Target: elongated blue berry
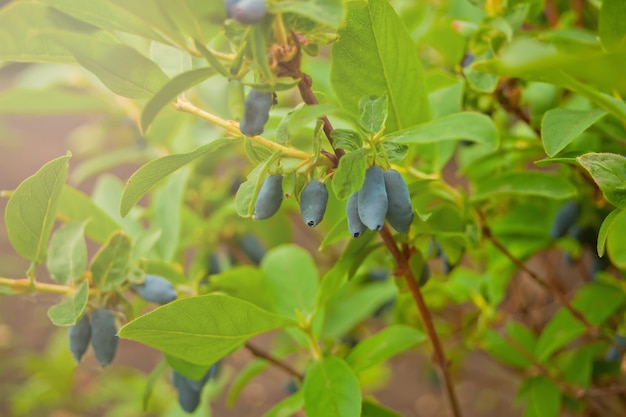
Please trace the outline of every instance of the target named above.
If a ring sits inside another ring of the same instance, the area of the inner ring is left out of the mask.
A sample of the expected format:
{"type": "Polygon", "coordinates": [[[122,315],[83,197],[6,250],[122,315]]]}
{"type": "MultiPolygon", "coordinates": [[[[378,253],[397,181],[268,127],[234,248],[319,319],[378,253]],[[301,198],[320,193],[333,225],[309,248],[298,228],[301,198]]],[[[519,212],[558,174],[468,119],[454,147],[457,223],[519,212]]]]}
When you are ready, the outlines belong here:
{"type": "Polygon", "coordinates": [[[347,202],[346,211],[348,224],[348,228],[351,236],[354,238],[360,237],[365,230],[365,226],[362,222],[359,215],[358,206],[358,191],[350,197],[347,202]]]}
{"type": "Polygon", "coordinates": [[[255,136],[263,133],[264,127],[269,118],[269,112],[273,102],[273,93],[265,92],[253,89],[252,89],[246,98],[243,118],[240,123],[240,131],[247,136],[255,136]]]}
{"type": "Polygon", "coordinates": [[[227,16],[228,17],[232,17],[233,15],[233,10],[235,6],[238,2],[240,0],[224,0],[224,6],[226,10],[227,16]]]}
{"type": "Polygon", "coordinates": [[[87,314],[84,314],[82,318],[73,326],[69,330],[69,345],[73,356],[78,363],[86,351],[89,345],[91,338],[91,326],[89,318],[87,314]]]}
{"type": "Polygon", "coordinates": [[[388,208],[386,217],[392,227],[398,232],[403,233],[407,232],[414,217],[413,207],[407,184],[397,170],[389,170],[383,173],[386,192],[388,200],[388,208]]]}
{"type": "Polygon", "coordinates": [[[266,14],[266,7],[265,0],[239,0],[232,9],[232,14],[237,21],[242,24],[254,24],[260,22],[266,14]]]}
{"type": "Polygon", "coordinates": [[[387,212],[388,206],[388,199],[385,187],[383,172],[378,166],[373,166],[367,169],[364,182],[362,187],[358,193],[358,212],[362,223],[371,230],[378,231],[382,229],[387,212]]]}
{"type": "Polygon", "coordinates": [[[115,356],[118,343],[117,329],[114,316],[107,308],[99,308],[92,313],[91,318],[92,331],[91,332],[91,342],[96,358],[101,366],[105,367],[111,363],[115,356]]]}
{"type": "Polygon", "coordinates": [[[570,227],[574,225],[578,217],[580,209],[578,202],[570,201],[566,203],[558,210],[552,225],[550,234],[553,240],[563,237],[567,232],[570,227]]]}
{"type": "Polygon", "coordinates": [[[141,297],[147,301],[162,304],[168,303],[176,299],[177,295],[176,291],[171,282],[164,278],[156,275],[144,275],[144,282],[140,284],[132,284],[131,286],[132,290],[138,293],[140,297],[141,297]]]}
{"type": "Polygon", "coordinates": [[[271,175],[273,176],[268,176],[262,185],[255,204],[255,212],[254,217],[259,220],[266,219],[272,217],[279,209],[283,199],[282,183],[283,175],[271,175]]]}
{"type": "Polygon", "coordinates": [[[267,250],[264,244],[253,234],[248,233],[244,235],[239,239],[238,243],[240,248],[245,255],[254,263],[258,265],[263,258],[267,250]]]}
{"type": "Polygon", "coordinates": [[[189,382],[189,379],[175,371],[172,371],[172,382],[178,393],[178,402],[182,409],[188,413],[193,413],[197,408],[200,402],[201,396],[201,390],[194,389],[189,382]]]}
{"type": "Polygon", "coordinates": [[[300,199],[300,207],[303,220],[310,227],[315,227],[322,221],[326,208],[328,200],[328,192],[325,184],[322,183],[316,179],[314,179],[306,185],[301,194],[300,199]]]}

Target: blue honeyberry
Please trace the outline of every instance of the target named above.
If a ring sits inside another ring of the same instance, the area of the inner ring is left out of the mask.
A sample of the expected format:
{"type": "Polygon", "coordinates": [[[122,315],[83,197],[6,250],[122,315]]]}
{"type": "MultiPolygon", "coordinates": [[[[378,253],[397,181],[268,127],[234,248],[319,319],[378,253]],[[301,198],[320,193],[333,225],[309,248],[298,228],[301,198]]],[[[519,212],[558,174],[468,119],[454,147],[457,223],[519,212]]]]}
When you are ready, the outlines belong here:
{"type": "Polygon", "coordinates": [[[249,233],[244,235],[238,240],[238,244],[242,252],[255,264],[260,264],[267,250],[264,244],[260,241],[258,237],[253,234],[249,233]]]}
{"type": "Polygon", "coordinates": [[[398,232],[403,233],[407,232],[414,217],[414,213],[408,186],[399,172],[392,169],[383,173],[385,188],[388,200],[388,208],[386,217],[390,225],[398,232]]]}
{"type": "Polygon", "coordinates": [[[224,0],[224,5],[227,15],[227,17],[233,17],[233,10],[235,6],[239,1],[240,0],[224,0]]]}
{"type": "Polygon", "coordinates": [[[253,89],[252,89],[246,98],[243,118],[240,123],[240,130],[244,135],[252,137],[263,133],[265,125],[269,119],[269,114],[273,101],[273,93],[265,92],[253,89]]]}
{"type": "Polygon", "coordinates": [[[359,215],[358,206],[358,193],[359,192],[355,193],[348,199],[346,207],[346,212],[348,224],[348,227],[350,234],[353,238],[357,238],[361,236],[365,230],[365,226],[362,222],[359,215]]]}
{"type": "Polygon", "coordinates": [[[69,330],[69,342],[70,350],[76,362],[79,362],[86,351],[89,345],[91,338],[91,324],[88,315],[85,313],[81,319],[73,326],[69,330]]]}
{"type": "Polygon", "coordinates": [[[279,209],[283,199],[282,181],[283,179],[282,175],[269,175],[262,185],[256,200],[254,217],[258,220],[266,219],[272,217],[279,209]]]}
{"type": "Polygon", "coordinates": [[[132,284],[131,289],[137,293],[141,297],[147,301],[159,304],[166,304],[176,299],[177,295],[175,288],[170,281],[160,276],[148,274],[144,276],[144,281],[140,284],[132,284]]]}
{"type": "Polygon", "coordinates": [[[300,196],[300,204],[301,214],[304,221],[309,227],[316,227],[322,220],[327,206],[328,198],[328,192],[325,184],[315,179],[314,179],[306,185],[300,196]]]}
{"type": "Polygon", "coordinates": [[[371,230],[376,231],[380,231],[383,227],[388,207],[388,199],[386,191],[384,178],[382,170],[377,166],[373,166],[367,169],[364,182],[362,187],[358,193],[358,212],[362,223],[371,230]]]}
{"type": "Polygon", "coordinates": [[[117,328],[113,314],[107,308],[99,308],[92,313],[91,318],[91,343],[97,360],[101,366],[105,367],[111,363],[115,356],[118,344],[117,328]]]}
{"type": "Polygon", "coordinates": [[[172,371],[172,382],[178,393],[178,402],[182,409],[188,413],[193,413],[197,408],[200,402],[201,396],[201,391],[193,388],[189,382],[189,379],[175,371],[172,371]]]}
{"type": "Polygon", "coordinates": [[[560,207],[553,221],[551,228],[550,235],[552,239],[557,239],[563,237],[567,232],[575,223],[578,217],[580,210],[580,206],[578,202],[574,201],[569,201],[560,207]]]}
{"type": "Polygon", "coordinates": [[[258,23],[265,17],[267,10],[265,0],[239,0],[232,9],[232,15],[239,23],[247,25],[258,23]]]}

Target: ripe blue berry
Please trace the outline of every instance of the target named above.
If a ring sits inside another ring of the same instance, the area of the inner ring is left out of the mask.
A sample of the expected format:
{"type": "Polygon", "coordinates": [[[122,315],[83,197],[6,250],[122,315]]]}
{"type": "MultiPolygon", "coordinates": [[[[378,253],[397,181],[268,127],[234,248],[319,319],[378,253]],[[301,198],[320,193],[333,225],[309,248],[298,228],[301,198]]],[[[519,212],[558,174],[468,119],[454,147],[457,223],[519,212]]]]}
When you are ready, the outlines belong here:
{"type": "Polygon", "coordinates": [[[358,194],[358,212],[362,223],[371,230],[378,231],[382,229],[387,212],[388,206],[388,199],[386,191],[384,178],[382,170],[377,166],[372,166],[366,170],[364,183],[358,194]]]}
{"type": "Polygon", "coordinates": [[[109,365],[114,358],[116,353],[118,342],[117,329],[114,316],[107,308],[99,308],[92,313],[91,320],[92,329],[91,330],[91,342],[97,361],[104,367],[109,365]]]}
{"type": "Polygon", "coordinates": [[[156,275],[144,275],[144,282],[140,284],[132,284],[131,288],[147,301],[162,304],[168,303],[176,299],[177,295],[176,291],[171,282],[164,278],[156,275]]]}
{"type": "Polygon", "coordinates": [[[315,227],[322,221],[326,208],[328,200],[328,192],[325,184],[322,183],[316,179],[312,179],[303,190],[300,197],[300,205],[302,217],[305,223],[310,227],[315,227]]]}
{"type": "Polygon", "coordinates": [[[232,9],[232,14],[239,23],[248,25],[260,22],[264,17],[266,13],[266,7],[265,0],[239,0],[232,9]]]}
{"type": "Polygon", "coordinates": [[[347,202],[346,211],[348,224],[348,228],[351,236],[354,238],[360,237],[365,230],[365,226],[362,222],[359,215],[358,206],[358,191],[350,197],[347,202]]]}
{"type": "Polygon", "coordinates": [[[91,338],[91,326],[88,315],[84,314],[82,318],[73,326],[69,330],[69,345],[73,356],[78,363],[86,351],[89,345],[91,338]]]}
{"type": "Polygon", "coordinates": [[[240,123],[240,131],[247,136],[255,136],[263,133],[264,127],[269,118],[269,112],[273,102],[273,93],[265,92],[253,89],[252,89],[246,98],[243,118],[240,123]]]}
{"type": "Polygon", "coordinates": [[[563,237],[567,233],[568,229],[574,225],[578,217],[580,210],[580,205],[574,201],[570,201],[566,203],[558,210],[552,225],[550,234],[553,240],[563,237]]]}
{"type": "Polygon", "coordinates": [[[259,220],[266,219],[272,217],[279,209],[283,199],[282,183],[283,175],[272,175],[267,177],[261,187],[255,205],[255,212],[254,217],[259,220]]]}
{"type": "Polygon", "coordinates": [[[255,235],[249,233],[244,235],[239,239],[238,243],[240,248],[245,255],[254,263],[258,265],[261,261],[266,253],[266,249],[264,245],[255,235]]]}
{"type": "Polygon", "coordinates": [[[407,232],[414,217],[413,207],[407,184],[397,170],[390,170],[383,173],[386,192],[388,200],[388,209],[386,217],[392,227],[398,232],[403,233],[407,232]]]}

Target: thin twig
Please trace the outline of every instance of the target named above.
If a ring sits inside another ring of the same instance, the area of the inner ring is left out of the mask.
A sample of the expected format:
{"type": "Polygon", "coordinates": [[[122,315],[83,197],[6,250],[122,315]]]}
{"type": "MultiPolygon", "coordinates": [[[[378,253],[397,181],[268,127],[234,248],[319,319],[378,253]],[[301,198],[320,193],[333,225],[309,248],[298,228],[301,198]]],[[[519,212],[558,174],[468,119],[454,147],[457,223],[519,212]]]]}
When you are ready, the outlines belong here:
{"type": "Polygon", "coordinates": [[[43,283],[36,281],[32,281],[28,278],[17,279],[13,279],[0,277],[0,286],[7,287],[11,290],[22,294],[34,292],[43,292],[67,295],[71,295],[75,293],[77,289],[73,287],[63,285],[43,283]]]}
{"type": "Polygon", "coordinates": [[[304,375],[300,372],[293,368],[293,367],[268,353],[254,346],[247,341],[244,346],[247,349],[256,357],[263,359],[267,361],[291,375],[300,381],[304,381],[304,375]]]}
{"type": "Polygon", "coordinates": [[[438,366],[450,404],[453,416],[458,417],[462,416],[461,410],[456,393],[452,378],[450,372],[450,365],[445,355],[445,352],[435,328],[430,312],[427,307],[423,298],[420,288],[412,271],[408,264],[408,259],[400,252],[390,231],[386,223],[381,231],[381,236],[385,244],[396,262],[398,266],[398,273],[403,276],[410,290],[416,304],[429,340],[433,349],[433,361],[438,366]]]}

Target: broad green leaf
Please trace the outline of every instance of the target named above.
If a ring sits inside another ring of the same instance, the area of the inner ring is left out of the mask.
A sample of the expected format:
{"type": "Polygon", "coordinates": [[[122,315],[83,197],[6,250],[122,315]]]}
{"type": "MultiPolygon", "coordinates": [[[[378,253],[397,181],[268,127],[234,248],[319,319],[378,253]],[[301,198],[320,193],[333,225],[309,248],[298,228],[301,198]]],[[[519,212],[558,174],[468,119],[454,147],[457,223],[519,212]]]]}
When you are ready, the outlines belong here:
{"type": "Polygon", "coordinates": [[[473,196],[474,201],[478,201],[493,197],[504,195],[515,195],[532,196],[556,199],[566,199],[576,196],[577,192],[576,188],[569,182],[562,178],[542,172],[525,172],[519,173],[515,172],[496,176],[479,183],[473,196]]]}
{"type": "Polygon", "coordinates": [[[557,108],[547,111],[542,119],[541,134],[543,143],[546,154],[552,157],[558,153],[587,129],[607,114],[604,110],[597,109],[589,111],[583,111],[557,108]]]}
{"type": "Polygon", "coordinates": [[[600,257],[603,257],[605,252],[605,247],[608,234],[611,229],[611,226],[616,217],[624,211],[617,209],[609,213],[602,223],[600,229],[598,233],[597,246],[597,252],[600,257]]]}
{"type": "Polygon", "coordinates": [[[561,394],[558,386],[553,382],[542,376],[538,376],[526,380],[517,396],[526,399],[526,406],[524,412],[523,417],[558,417],[561,406],[561,394]]]}
{"type": "Polygon", "coordinates": [[[302,391],[299,391],[294,394],[282,400],[274,405],[268,412],[263,415],[263,417],[286,417],[295,415],[298,410],[302,409],[304,402],[304,397],[302,391]]]}
{"type": "Polygon", "coordinates": [[[98,77],[110,90],[121,96],[138,99],[148,98],[157,93],[169,80],[166,74],[153,62],[128,45],[121,44],[111,40],[97,39],[86,35],[74,34],[59,34],[51,38],[72,53],[78,63],[98,77]]]}
{"type": "Polygon", "coordinates": [[[138,207],[132,214],[124,218],[120,215],[119,210],[121,200],[124,189],[124,183],[116,176],[108,173],[98,176],[91,195],[92,201],[112,218],[121,226],[122,230],[130,236],[136,238],[145,232],[142,220],[140,217],[142,210],[138,207]]]}
{"type": "Polygon", "coordinates": [[[207,61],[210,67],[223,76],[230,79],[230,74],[226,68],[222,64],[216,56],[200,42],[196,39],[194,39],[194,44],[196,48],[207,61]]]}
{"type": "Polygon", "coordinates": [[[607,153],[587,153],[577,158],[580,165],[587,170],[602,191],[606,199],[617,208],[626,209],[626,157],[617,154],[607,153]]]}
{"type": "Polygon", "coordinates": [[[401,417],[401,415],[369,399],[364,399],[362,402],[362,412],[361,417],[401,417]]]}
{"type": "Polygon", "coordinates": [[[132,246],[130,238],[121,231],[113,234],[106,243],[102,246],[93,259],[90,268],[94,285],[98,288],[104,291],[113,290],[126,279],[126,276],[131,266],[131,252],[132,246]]]}
{"type": "Polygon", "coordinates": [[[178,75],[166,83],[148,102],[142,111],[141,120],[142,131],[146,131],[160,111],[185,91],[216,74],[215,70],[211,68],[198,68],[178,75]]]}
{"type": "Polygon", "coordinates": [[[274,311],[279,314],[297,320],[300,315],[306,318],[315,311],[315,304],[318,287],[318,277],[316,265],[311,255],[303,249],[292,244],[275,247],[267,252],[262,261],[261,268],[264,275],[264,281],[270,297],[274,311]]]}
{"type": "Polygon", "coordinates": [[[366,156],[370,152],[366,149],[359,150],[347,153],[340,159],[339,164],[334,173],[332,184],[333,190],[338,199],[343,200],[348,198],[362,187],[365,177],[367,160],[366,156]]]}
{"type": "Polygon", "coordinates": [[[247,31],[247,39],[250,46],[250,53],[251,51],[253,61],[260,75],[260,82],[272,86],[275,84],[275,77],[267,58],[268,45],[266,45],[265,32],[261,25],[254,25],[247,31]]]}
{"type": "Polygon", "coordinates": [[[354,373],[344,361],[335,357],[328,357],[313,363],[308,369],[303,387],[304,399],[304,407],[307,416],[314,417],[361,417],[361,393],[358,381],[354,373]]]}
{"type": "Polygon", "coordinates": [[[489,117],[483,114],[474,112],[461,112],[442,117],[433,121],[395,132],[389,135],[385,136],[385,140],[400,143],[411,143],[415,144],[434,143],[452,140],[468,140],[487,145],[493,148],[497,147],[499,141],[497,131],[493,122],[489,117]]]}
{"type": "Polygon", "coordinates": [[[620,210],[619,214],[615,215],[612,222],[611,222],[607,237],[607,252],[612,262],[620,269],[626,269],[626,239],[624,238],[626,235],[626,210],[620,210]]]}
{"type": "Polygon", "coordinates": [[[488,329],[482,336],[481,345],[489,354],[508,365],[522,369],[526,369],[532,365],[531,359],[522,352],[526,350],[531,356],[535,349],[536,339],[535,335],[526,327],[522,323],[510,322],[506,324],[506,334],[504,335],[494,330],[488,329]]]}
{"type": "Polygon", "coordinates": [[[46,260],[46,247],[54,225],[55,216],[60,197],[67,175],[69,155],[52,160],[47,163],[36,173],[22,182],[12,194],[5,208],[5,222],[9,239],[16,252],[24,258],[40,264],[46,260]]]}
{"type": "Polygon", "coordinates": [[[150,45],[148,58],[150,59],[171,79],[179,75],[192,69],[193,64],[191,56],[186,51],[175,46],[158,42],[151,42],[150,45]]]}
{"type": "Polygon", "coordinates": [[[594,356],[597,356],[598,345],[580,346],[573,350],[569,350],[564,352],[557,357],[555,362],[559,370],[566,382],[580,387],[589,388],[591,380],[593,367],[595,360],[594,356]]]}
{"type": "Polygon", "coordinates": [[[270,290],[267,285],[263,274],[258,268],[245,265],[231,268],[224,272],[211,277],[209,282],[210,290],[223,293],[236,298],[247,301],[261,308],[268,310],[272,310],[272,303],[270,297],[270,290]]]}
{"type": "Polygon", "coordinates": [[[114,231],[120,229],[120,225],[109,216],[100,208],[86,195],[80,191],[70,186],[65,185],[62,190],[57,210],[57,219],[65,222],[86,221],[85,234],[96,242],[101,243],[105,242],[114,231]]]}
{"type": "Polygon", "coordinates": [[[307,105],[301,104],[287,114],[281,121],[276,130],[276,136],[275,140],[279,143],[285,144],[289,142],[292,136],[296,134],[297,130],[301,128],[314,120],[319,118],[332,112],[335,108],[334,106],[327,104],[307,105]]]}
{"type": "Polygon", "coordinates": [[[363,98],[359,102],[359,113],[360,111],[359,123],[360,127],[366,132],[371,134],[375,134],[384,129],[388,114],[388,101],[386,96],[379,97],[375,96],[368,96],[363,98]]]}
{"type": "Polygon", "coordinates": [[[339,39],[333,46],[331,58],[331,82],[337,97],[344,108],[356,116],[358,112],[358,105],[362,97],[372,95],[388,97],[389,109],[386,130],[389,133],[429,120],[430,114],[427,92],[424,81],[424,71],[418,57],[415,46],[404,25],[387,0],[351,0],[346,2],[345,24],[338,31],[339,39]]]}
{"type": "Polygon", "coordinates": [[[235,208],[238,215],[245,218],[250,217],[254,214],[254,209],[256,198],[265,179],[268,169],[279,159],[282,154],[279,150],[264,161],[260,163],[249,173],[245,182],[240,185],[235,197],[235,208]]]}
{"type": "Polygon", "coordinates": [[[269,367],[269,362],[261,359],[256,359],[245,365],[245,366],[238,374],[232,383],[226,400],[227,405],[230,407],[234,406],[242,390],[247,386],[250,381],[269,367]]]}
{"type": "Polygon", "coordinates": [[[403,325],[392,325],[384,329],[372,336],[358,343],[345,359],[355,372],[360,372],[370,367],[385,361],[398,354],[424,341],[426,337],[424,333],[412,327],[403,325]]]}
{"type": "Polygon", "coordinates": [[[199,365],[171,355],[165,354],[165,358],[168,364],[175,370],[180,374],[194,380],[201,380],[209,369],[211,365],[199,365]]]}
{"type": "Polygon", "coordinates": [[[176,254],[180,238],[181,222],[181,214],[180,210],[183,203],[183,197],[190,171],[187,169],[183,169],[170,176],[160,189],[155,192],[152,207],[154,211],[152,217],[153,225],[161,230],[161,235],[156,244],[157,251],[161,255],[161,259],[170,263],[176,254]]]}
{"type": "Polygon", "coordinates": [[[59,63],[76,63],[72,54],[61,46],[50,42],[46,32],[58,29],[49,8],[45,4],[23,1],[19,2],[12,2],[0,9],[0,50],[0,61],[36,62],[59,63]]]}
{"type": "Polygon", "coordinates": [[[110,106],[101,97],[58,87],[51,87],[53,88],[35,90],[31,89],[13,88],[0,94],[0,115],[59,115],[71,113],[103,113],[110,110],[110,106]]]}
{"type": "Polygon", "coordinates": [[[357,289],[351,293],[344,296],[339,297],[327,306],[326,315],[326,320],[324,328],[324,334],[329,337],[339,337],[370,316],[380,307],[397,295],[397,286],[390,280],[387,281],[371,283],[357,289]]]}
{"type": "Polygon", "coordinates": [[[123,217],[127,215],[131,208],[155,185],[164,178],[185,165],[202,156],[217,149],[226,144],[235,142],[235,140],[228,138],[221,138],[200,147],[190,153],[168,155],[155,160],[151,161],[137,170],[128,180],[123,192],[120,207],[120,212],[123,217]]]}
{"type": "Polygon", "coordinates": [[[108,0],[91,0],[87,2],[72,0],[46,0],[46,4],[55,8],[79,20],[104,29],[110,31],[119,31],[136,34],[140,36],[159,41],[163,41],[163,37],[157,34],[150,26],[148,22],[144,22],[127,11],[108,0]]]}
{"type": "Polygon", "coordinates": [[[174,356],[199,364],[212,364],[240,347],[250,338],[256,335],[294,324],[291,320],[281,317],[259,308],[249,302],[223,295],[209,295],[178,300],[158,308],[130,322],[120,329],[119,337],[135,340],[174,356]]]}
{"type": "Polygon", "coordinates": [[[598,33],[603,46],[610,50],[626,46],[626,28],[624,24],[626,20],[626,3],[621,0],[603,0],[600,10],[598,33]]]}
{"type": "Polygon", "coordinates": [[[70,326],[75,325],[78,320],[82,315],[88,302],[89,294],[89,285],[87,281],[83,281],[73,294],[60,303],[52,306],[49,308],[47,313],[52,323],[58,326],[70,326]]]}
{"type": "Polygon", "coordinates": [[[85,228],[85,222],[73,222],[61,226],[53,235],[50,241],[48,249],[48,257],[46,261],[46,265],[51,277],[61,284],[65,284],[73,282],[77,280],[81,277],[87,266],[87,247],[84,236],[85,228]]]}
{"type": "Polygon", "coordinates": [[[325,25],[329,25],[336,28],[341,22],[343,13],[342,0],[283,0],[268,7],[268,11],[272,13],[283,13],[287,12],[297,14],[325,25]]]}

